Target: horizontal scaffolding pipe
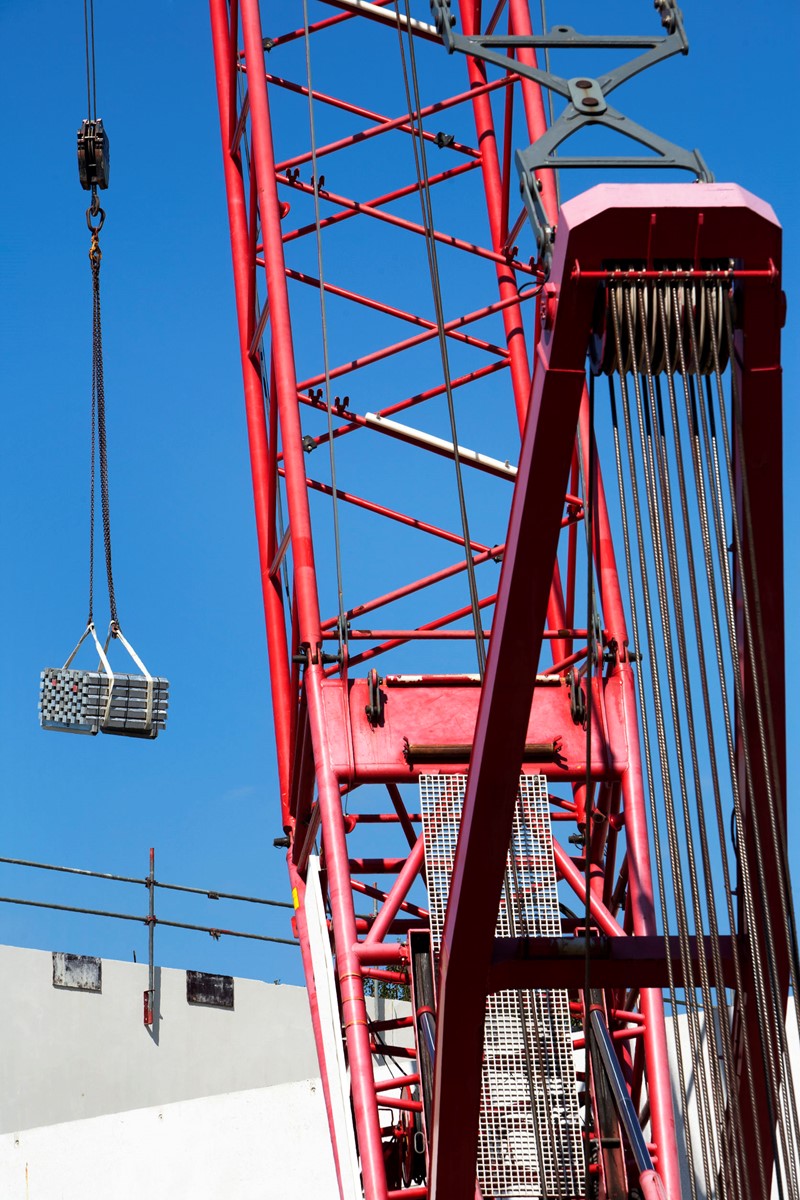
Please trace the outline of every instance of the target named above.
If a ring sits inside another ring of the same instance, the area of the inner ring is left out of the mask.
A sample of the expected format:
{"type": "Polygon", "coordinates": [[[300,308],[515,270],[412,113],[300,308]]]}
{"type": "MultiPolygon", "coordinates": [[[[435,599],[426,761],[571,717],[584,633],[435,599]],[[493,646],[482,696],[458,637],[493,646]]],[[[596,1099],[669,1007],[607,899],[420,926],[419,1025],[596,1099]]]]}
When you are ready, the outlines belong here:
{"type": "MultiPolygon", "coordinates": [[[[149,886],[149,879],[51,864],[0,856],[0,862],[5,864],[52,871],[111,881],[149,886]]],[[[239,894],[228,893],[212,889],[200,888],[161,882],[154,879],[153,886],[163,889],[201,895],[213,900],[224,899],[284,908],[293,910],[293,905],[289,902],[277,901],[239,894]]]]}
{"type": "Polygon", "coordinates": [[[146,925],[152,924],[207,933],[216,939],[222,936],[236,937],[295,946],[300,945],[296,940],[179,922],[154,917],[81,907],[13,897],[0,896],[0,902],[9,904],[82,914],[137,922],[146,925]]]}

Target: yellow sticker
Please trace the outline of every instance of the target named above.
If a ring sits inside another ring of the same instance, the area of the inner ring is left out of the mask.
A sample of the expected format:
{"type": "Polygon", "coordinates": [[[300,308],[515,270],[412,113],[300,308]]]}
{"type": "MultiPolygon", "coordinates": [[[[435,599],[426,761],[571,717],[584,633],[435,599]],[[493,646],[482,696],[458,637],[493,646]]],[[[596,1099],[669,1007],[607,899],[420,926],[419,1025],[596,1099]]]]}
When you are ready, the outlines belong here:
{"type": "Polygon", "coordinates": [[[296,911],[299,907],[299,898],[298,893],[296,888],[292,888],[292,896],[293,904],[296,911]]]}

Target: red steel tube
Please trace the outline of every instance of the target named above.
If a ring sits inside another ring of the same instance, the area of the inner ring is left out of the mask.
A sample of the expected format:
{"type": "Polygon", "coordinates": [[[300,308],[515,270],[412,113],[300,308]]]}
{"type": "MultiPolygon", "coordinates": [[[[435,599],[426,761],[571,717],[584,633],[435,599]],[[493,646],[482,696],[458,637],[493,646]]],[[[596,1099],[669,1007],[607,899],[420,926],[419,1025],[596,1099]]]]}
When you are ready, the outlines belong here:
{"type": "Polygon", "coordinates": [[[409,1099],[383,1096],[377,1100],[379,1108],[399,1109],[403,1111],[422,1112],[423,1108],[422,1102],[409,1099]]]}
{"type": "MultiPolygon", "coordinates": [[[[429,236],[424,226],[379,208],[374,208],[364,201],[360,202],[345,196],[337,194],[325,189],[319,193],[321,199],[355,211],[360,215],[367,216],[424,237],[429,236]]],[[[429,234],[435,241],[502,265],[513,266],[514,269],[529,275],[535,275],[535,268],[531,265],[515,259],[512,264],[504,250],[495,251],[472,242],[467,242],[450,234],[434,229],[429,234]]],[[[298,180],[293,185],[287,177],[279,175],[278,182],[313,195],[313,187],[298,180]]],[[[516,298],[518,303],[525,298],[517,294],[516,298]]]]}
{"type": "MultiPolygon", "coordinates": [[[[275,555],[274,480],[259,368],[249,355],[253,310],[250,287],[252,264],[244,186],[239,163],[228,150],[235,125],[235,76],[233,60],[236,42],[229,35],[227,4],[218,0],[211,0],[210,7],[215,67],[231,245],[239,338],[262,590],[269,652],[272,705],[276,739],[282,823],[285,827],[292,825],[289,813],[289,777],[292,701],[283,603],[279,584],[270,577],[270,567],[275,555]]],[[[234,3],[231,20],[237,21],[237,9],[234,3]]]]}
{"type": "Polygon", "coordinates": [[[407,1086],[412,1086],[420,1083],[420,1076],[416,1073],[375,1082],[375,1092],[382,1092],[396,1088],[407,1086]]]}
{"type": "MultiPolygon", "coordinates": [[[[367,201],[368,206],[373,209],[420,191],[420,182],[415,182],[367,201]]],[[[471,160],[456,167],[429,177],[427,182],[430,187],[455,178],[480,166],[480,160],[471,160]]],[[[347,209],[320,220],[320,231],[360,215],[358,209],[347,209]]],[[[283,236],[284,244],[296,239],[316,233],[317,229],[316,223],[311,223],[286,232],[283,236]]]]}
{"type": "MultiPolygon", "coordinates": [[[[468,56],[467,63],[478,143],[481,148],[483,175],[492,246],[502,256],[507,227],[507,214],[503,209],[503,185],[491,101],[487,93],[485,69],[478,60],[468,56]]],[[[514,398],[520,430],[523,428],[529,402],[531,382],[527,345],[514,270],[507,261],[496,267],[500,298],[511,303],[502,311],[510,361],[514,398]]],[[[479,4],[464,3],[460,7],[463,33],[468,37],[480,32],[479,4]]],[[[509,78],[516,80],[517,76],[511,74],[509,78]]]]}
{"type": "MultiPolygon", "coordinates": [[[[401,118],[402,123],[398,124],[378,113],[338,97],[326,94],[315,89],[311,93],[312,100],[345,111],[350,114],[380,123],[378,133],[387,132],[386,127],[416,136],[416,132],[407,117],[401,118]]],[[[309,97],[309,89],[301,84],[267,73],[266,78],[268,83],[305,97],[309,97]]],[[[475,159],[479,158],[479,152],[473,148],[453,141],[448,148],[454,151],[470,155],[475,159]]],[[[310,152],[290,162],[278,164],[277,169],[280,173],[289,165],[296,167],[312,160],[312,156],[310,152]]],[[[344,148],[340,145],[335,145],[331,148],[321,147],[316,150],[317,158],[334,150],[344,148]]],[[[359,143],[363,138],[357,134],[345,140],[345,145],[359,143]]],[[[434,134],[423,133],[425,139],[436,144],[436,138],[434,134]]]]}
{"type": "MultiPolygon", "coordinates": [[[[414,336],[372,352],[350,362],[330,369],[328,379],[338,378],[369,365],[383,360],[431,340],[438,335],[435,329],[414,336]]],[[[445,322],[443,328],[445,333],[490,316],[500,311],[504,312],[513,307],[518,309],[530,296],[519,297],[515,290],[515,294],[485,307],[445,322]]],[[[324,373],[303,380],[298,386],[300,391],[304,391],[326,382],[324,373]]],[[[465,465],[472,465],[467,459],[465,465]]],[[[498,346],[497,353],[501,352],[498,346]]]]}
{"type": "Polygon", "coordinates": [[[322,694],[323,673],[320,664],[311,664],[305,672],[305,684],[314,752],[317,765],[317,784],[324,836],[325,857],[341,999],[341,1006],[350,1067],[352,1100],[359,1134],[359,1147],[365,1193],[369,1200],[386,1200],[387,1190],[382,1149],[381,1133],[375,1101],[371,1046],[367,1023],[368,1017],[364,996],[362,967],[355,949],[357,938],[344,819],[338,782],[327,760],[326,718],[322,694]]]}
{"type": "MultiPolygon", "coordinates": [[[[394,129],[400,129],[409,123],[408,112],[396,118],[383,118],[376,114],[372,114],[379,124],[358,133],[320,147],[316,151],[317,159],[335,151],[356,144],[361,144],[366,140],[394,129]]],[[[516,76],[484,83],[473,91],[464,92],[423,108],[416,115],[418,120],[442,112],[474,98],[476,93],[485,95],[510,84],[516,76]]],[[[282,172],[291,167],[299,166],[311,159],[310,151],[278,163],[275,170],[282,172]]]]}
{"type": "Polygon", "coordinates": [[[407,956],[404,944],[399,942],[386,943],[382,942],[371,943],[366,939],[362,942],[356,942],[353,949],[363,968],[384,966],[391,964],[406,966],[407,962],[407,956]]]}
{"type": "Polygon", "coordinates": [[[322,669],[317,661],[320,627],[312,538],[291,334],[291,326],[280,225],[281,213],[277,193],[269,108],[263,62],[263,41],[258,0],[242,0],[242,17],[252,122],[252,146],[262,224],[275,365],[276,388],[286,467],[286,488],[291,528],[300,643],[309,647],[311,660],[304,676],[323,830],[331,909],[334,922],[337,962],[351,1076],[351,1091],[359,1135],[359,1147],[365,1191],[371,1200],[386,1200],[386,1183],[379,1121],[374,1101],[372,1065],[360,964],[352,949],[356,935],[343,814],[338,783],[327,762],[326,718],[321,693],[322,669]]]}
{"type": "MultiPolygon", "coordinates": [[[[521,75],[521,86],[529,137],[532,142],[543,136],[547,129],[547,124],[542,87],[521,75]]],[[[517,36],[532,36],[529,0],[509,0],[509,22],[510,32],[517,36]]],[[[554,222],[557,216],[558,206],[554,171],[545,170],[539,173],[542,190],[542,201],[549,221],[554,222]]],[[[517,51],[517,56],[520,63],[535,68],[537,64],[536,49],[521,46],[517,51]]]]}
{"type": "MultiPolygon", "coordinates": [[[[388,894],[373,885],[369,885],[355,879],[351,879],[351,886],[352,890],[379,900],[383,903],[388,899],[388,894]]],[[[421,921],[427,921],[429,917],[428,911],[407,901],[403,900],[399,907],[421,921]]]]}
{"type": "MultiPolygon", "coordinates": [[[[570,857],[557,841],[553,840],[553,849],[556,868],[557,872],[569,885],[581,901],[585,904],[586,896],[586,882],[584,874],[577,868],[570,857]]],[[[602,931],[607,935],[613,937],[626,936],[609,910],[597,896],[592,894],[590,898],[590,913],[602,931]]]]}
{"type": "MultiPolygon", "coordinates": [[[[355,656],[350,659],[350,666],[357,665],[392,649],[399,645],[404,644],[407,639],[401,638],[388,640],[375,647],[370,648],[355,656]]],[[[432,629],[436,629],[452,622],[468,616],[472,610],[470,605],[462,608],[437,619],[420,628],[417,633],[432,629]]],[[[478,601],[478,608],[482,609],[495,603],[497,597],[495,593],[478,601]]]]}
{"type": "MultiPolygon", "coordinates": [[[[308,29],[309,34],[334,26],[343,22],[351,20],[359,14],[355,12],[349,12],[328,18],[309,24],[308,29]]],[[[305,28],[300,28],[272,40],[272,49],[289,43],[304,38],[306,32],[305,28]]],[[[393,2],[391,0],[372,0],[376,7],[382,7],[393,2]]]]}
{"type": "MultiPolygon", "coordinates": [[[[464,545],[463,537],[420,520],[406,515],[337,488],[336,495],[337,499],[363,508],[376,514],[409,526],[456,544],[464,545]]],[[[307,487],[327,495],[333,495],[333,490],[329,485],[306,477],[305,482],[307,487]]],[[[470,547],[475,553],[484,553],[490,549],[481,543],[471,542],[470,547]]],[[[280,469],[279,474],[286,474],[285,469],[280,469]]]]}
{"type": "MultiPolygon", "coordinates": [[[[466,570],[466,560],[462,559],[455,564],[377,598],[354,607],[345,614],[348,620],[356,619],[368,612],[388,604],[466,570]]],[[[491,559],[499,560],[502,556],[504,546],[500,545],[473,557],[473,563],[477,566],[491,559]]],[[[331,618],[322,623],[322,628],[324,632],[334,628],[338,622],[338,618],[331,618]]]]}
{"type": "MultiPolygon", "coordinates": [[[[446,393],[446,384],[441,384],[377,411],[377,416],[388,417],[446,393]]],[[[452,390],[504,369],[508,366],[506,359],[489,363],[478,369],[452,380],[451,385],[452,390]]],[[[336,438],[363,428],[365,423],[362,418],[333,429],[333,437],[336,438]]],[[[327,405],[322,401],[316,401],[301,394],[298,398],[303,403],[327,413],[327,405]]],[[[320,445],[328,441],[328,433],[323,433],[314,439],[316,444],[320,445]]],[[[343,412],[337,412],[336,416],[343,416],[343,412]]]]}
{"type": "MultiPolygon", "coordinates": [[[[404,321],[410,324],[430,330],[438,335],[438,327],[435,322],[360,293],[355,292],[326,281],[322,287],[325,292],[350,301],[363,307],[404,321]]],[[[496,345],[452,329],[446,332],[446,336],[453,340],[493,354],[503,354],[504,350],[496,345]]],[[[320,280],[310,274],[287,268],[286,274],[288,278],[315,288],[320,289],[320,280]]]]}
{"type": "Polygon", "coordinates": [[[280,224],[281,212],[277,191],[270,115],[263,61],[264,52],[259,9],[256,0],[242,0],[241,6],[245,53],[248,63],[258,66],[247,73],[251,116],[252,150],[264,249],[264,265],[267,283],[272,331],[276,395],[280,419],[284,458],[287,467],[286,492],[291,527],[295,583],[297,594],[300,645],[307,645],[316,656],[320,625],[311,526],[305,477],[302,434],[296,398],[297,392],[291,325],[280,224]]]}
{"type": "MultiPolygon", "coordinates": [[[[475,630],[417,630],[413,629],[399,630],[390,630],[378,629],[376,630],[349,630],[348,635],[348,640],[360,640],[393,639],[400,641],[431,640],[475,640],[475,630]]],[[[322,634],[324,640],[338,640],[338,634],[331,633],[322,634]]],[[[488,639],[491,635],[491,630],[482,630],[482,636],[488,639]]]]}
{"type": "Polygon", "coordinates": [[[393,886],[379,912],[376,920],[364,941],[364,945],[372,945],[383,941],[387,935],[389,927],[406,899],[408,892],[416,879],[424,859],[425,844],[423,834],[420,834],[409,854],[393,886]]]}

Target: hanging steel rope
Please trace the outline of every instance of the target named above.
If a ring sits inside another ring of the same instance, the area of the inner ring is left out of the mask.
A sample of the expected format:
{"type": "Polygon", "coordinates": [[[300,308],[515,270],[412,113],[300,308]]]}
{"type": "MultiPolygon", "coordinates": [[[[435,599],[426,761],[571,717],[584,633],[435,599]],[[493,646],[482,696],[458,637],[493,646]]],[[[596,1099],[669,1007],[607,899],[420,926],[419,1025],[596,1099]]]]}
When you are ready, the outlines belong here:
{"type": "Polygon", "coordinates": [[[337,481],[335,441],[333,434],[333,423],[327,314],[319,196],[321,183],[317,162],[317,150],[308,9],[308,0],[303,0],[303,12],[311,158],[314,199],[314,214],[319,282],[321,337],[323,353],[324,382],[331,483],[337,594],[340,666],[346,671],[348,652],[347,638],[348,626],[344,602],[339,505],[337,481]]]}
{"type": "Polygon", "coordinates": [[[90,459],[88,606],[86,629],[62,668],[47,667],[41,674],[39,711],[41,727],[48,730],[89,734],[106,733],[153,740],[165,725],[168,705],[168,680],[151,675],[121,630],[113,575],[100,276],[102,257],[100,234],[106,215],[98,200],[98,189],[108,188],[109,174],[108,137],[97,114],[94,12],[93,0],[84,0],[87,95],[87,116],[78,132],[79,179],[83,189],[91,192],[91,202],[86,211],[86,223],[91,235],[89,254],[92,283],[91,448],[90,459]],[[99,465],[101,512],[110,619],[105,645],[98,638],[94,617],[94,582],[96,503],[96,470],[99,465]],[[139,674],[114,674],[107,654],[112,640],[119,640],[138,668],[139,674]],[[94,643],[100,661],[95,672],[70,667],[87,637],[94,643]]]}
{"type": "Polygon", "coordinates": [[[452,381],[446,337],[442,293],[436,242],[433,235],[434,225],[429,173],[421,113],[422,109],[413,38],[410,29],[411,16],[408,0],[405,0],[405,29],[407,40],[413,96],[410,84],[400,19],[399,0],[394,0],[397,19],[397,33],[409,121],[413,131],[412,143],[425,238],[428,264],[436,316],[438,338],[444,379],[453,449],[453,458],[460,517],[465,548],[465,558],[479,676],[483,678],[486,666],[486,651],[478,588],[471,546],[468,515],[463,482],[452,381]]]}
{"type": "MultiPolygon", "coordinates": [[[[609,372],[611,409],[634,638],[651,670],[647,689],[640,689],[639,700],[664,930],[677,918],[691,1074],[687,1074],[680,1036],[675,1041],[685,1124],[699,1140],[687,1137],[691,1187],[695,1193],[693,1158],[698,1148],[706,1194],[748,1196],[748,1180],[759,1178],[764,1196],[770,1192],[765,1153],[777,1164],[777,1195],[798,1196],[797,1157],[800,1135],[780,973],[784,969],[792,992],[797,975],[797,945],[792,922],[783,809],[776,799],[780,785],[764,659],[765,636],[752,595],[758,584],[751,526],[743,537],[749,506],[735,488],[746,490],[746,444],[740,424],[735,365],[726,390],[723,372],[734,361],[732,301],[721,270],[688,282],[680,269],[652,280],[615,270],[606,285],[607,326],[602,353],[593,355],[594,370],[609,372]],[[726,1013],[750,990],[759,1032],[753,1045],[726,1013]],[[703,796],[711,790],[722,854],[723,888],[716,885],[703,796]],[[765,1090],[771,1146],[765,1147],[755,1103],[755,1059],[769,1085],[765,1090]],[[732,804],[739,886],[729,880],[724,792],[732,804]],[[626,494],[631,491],[639,549],[638,578],[632,573],[626,494]],[[674,898],[668,908],[662,884],[661,831],[666,831],[674,898]],[[626,426],[627,463],[621,453],[612,372],[618,374],[626,426]],[[737,937],[723,937],[724,921],[732,932],[745,930],[762,945],[751,958],[742,954],[737,937]],[[704,649],[704,633],[711,628],[719,677],[712,681],[704,649]],[[763,794],[766,837],[744,806],[763,794]],[[710,954],[694,959],[689,941],[707,928],[710,954]],[[640,444],[634,449],[628,412],[629,385],[634,397],[640,444]],[[642,602],[647,616],[647,641],[639,644],[637,609],[642,602]],[[777,908],[762,905],[772,878],[777,884],[777,908]],[[704,717],[696,721],[691,698],[698,682],[704,717]],[[746,1115],[752,1120],[753,1139],[735,1136],[746,1115]],[[736,1082],[741,1071],[751,1081],[746,1102],[736,1082]],[[727,939],[733,972],[727,978],[722,958],[727,939]],[[749,706],[755,717],[752,733],[740,716],[749,706]],[[658,748],[659,775],[654,775],[651,736],[658,748]],[[683,423],[678,412],[678,390],[686,397],[683,423]],[[737,442],[729,434],[728,398],[737,442]],[[703,763],[711,774],[711,789],[701,773],[703,763]],[[709,506],[717,554],[712,554],[709,506]],[[695,546],[706,576],[696,570],[695,546]],[[738,894],[740,917],[737,922],[733,897],[738,894]],[[695,386],[705,376],[705,394],[695,386]],[[639,505],[640,485],[647,501],[639,505]]],[[[670,987],[674,1012],[678,989],[670,987]]]]}
{"type": "Polygon", "coordinates": [[[93,623],[93,593],[95,494],[95,438],[100,472],[101,513],[112,636],[120,630],[113,575],[109,494],[105,396],[100,285],[100,269],[102,257],[99,241],[99,233],[104,215],[97,226],[91,226],[90,209],[87,218],[92,234],[89,256],[92,275],[92,397],[91,408],[93,421],[92,434],[90,506],[89,607],[88,623],[93,623]]]}

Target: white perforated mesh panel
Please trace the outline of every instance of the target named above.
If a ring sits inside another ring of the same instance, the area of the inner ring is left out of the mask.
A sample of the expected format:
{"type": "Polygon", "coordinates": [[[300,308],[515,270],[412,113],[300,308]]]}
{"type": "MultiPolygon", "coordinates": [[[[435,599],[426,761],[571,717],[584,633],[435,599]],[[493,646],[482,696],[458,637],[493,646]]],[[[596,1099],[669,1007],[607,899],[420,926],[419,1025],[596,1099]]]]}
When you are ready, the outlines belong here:
{"type": "MultiPolygon", "coordinates": [[[[486,1197],[583,1196],[583,1153],[567,993],[563,990],[503,991],[487,998],[477,1178],[486,1197]]],[[[545,776],[521,776],[496,936],[561,936],[561,928],[545,776]]],[[[421,775],[420,786],[432,935],[435,952],[440,948],[466,783],[465,775],[421,775]]]]}

